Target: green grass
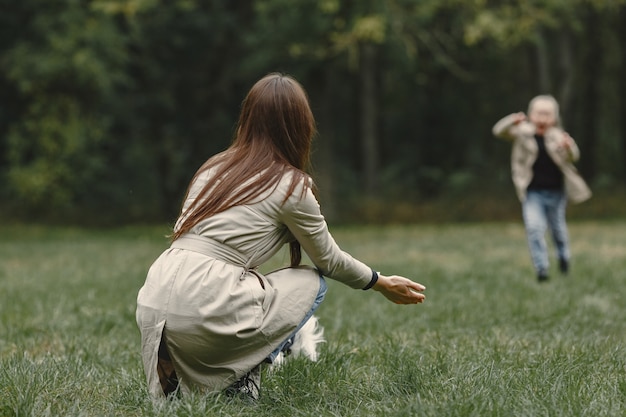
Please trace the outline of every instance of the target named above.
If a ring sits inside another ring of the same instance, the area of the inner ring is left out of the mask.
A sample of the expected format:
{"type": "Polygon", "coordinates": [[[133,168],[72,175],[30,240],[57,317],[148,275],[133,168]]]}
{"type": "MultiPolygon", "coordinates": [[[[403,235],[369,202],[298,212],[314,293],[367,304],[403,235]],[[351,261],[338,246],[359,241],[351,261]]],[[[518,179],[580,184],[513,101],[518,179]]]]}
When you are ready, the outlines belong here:
{"type": "MultiPolygon", "coordinates": [[[[139,354],[139,334],[134,321],[135,298],[150,264],[166,245],[166,227],[135,227],[113,230],[89,230],[24,226],[0,227],[0,416],[383,416],[626,416],[626,221],[570,223],[574,259],[570,276],[564,279],[554,271],[548,284],[537,284],[531,268],[521,223],[333,228],[337,242],[347,251],[385,273],[405,274],[426,285],[427,302],[419,306],[395,306],[376,293],[352,290],[330,280],[328,296],[318,313],[327,337],[317,364],[297,359],[271,374],[264,370],[261,402],[253,406],[219,396],[192,396],[155,406],[148,398],[139,354]]],[[[265,270],[281,266],[287,258],[283,252],[265,270]]]]}

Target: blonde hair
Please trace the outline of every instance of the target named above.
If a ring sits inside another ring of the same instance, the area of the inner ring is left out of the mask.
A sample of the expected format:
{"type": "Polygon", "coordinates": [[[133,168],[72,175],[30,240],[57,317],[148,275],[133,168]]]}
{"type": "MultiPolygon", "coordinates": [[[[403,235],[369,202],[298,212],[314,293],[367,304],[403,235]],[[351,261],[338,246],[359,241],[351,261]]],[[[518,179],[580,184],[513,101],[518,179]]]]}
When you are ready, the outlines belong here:
{"type": "Polygon", "coordinates": [[[551,104],[553,108],[555,119],[555,125],[561,127],[561,120],[560,116],[559,105],[556,99],[551,95],[544,94],[546,95],[539,95],[533,98],[528,105],[528,109],[527,113],[529,116],[537,102],[541,101],[546,102],[551,104]]]}

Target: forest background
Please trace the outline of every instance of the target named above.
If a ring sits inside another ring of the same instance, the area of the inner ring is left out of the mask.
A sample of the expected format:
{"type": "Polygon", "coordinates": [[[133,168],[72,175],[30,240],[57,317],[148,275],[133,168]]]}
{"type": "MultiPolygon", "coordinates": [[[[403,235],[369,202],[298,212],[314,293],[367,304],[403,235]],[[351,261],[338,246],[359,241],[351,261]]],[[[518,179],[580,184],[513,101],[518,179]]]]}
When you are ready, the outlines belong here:
{"type": "Polygon", "coordinates": [[[268,0],[246,1],[217,0],[0,0],[0,217],[10,221],[70,222],[88,225],[173,221],[190,178],[204,160],[229,146],[243,96],[255,81],[270,71],[293,74],[307,89],[318,124],[312,167],[326,216],[333,221],[370,221],[387,222],[504,219],[520,215],[509,174],[510,145],[492,138],[491,126],[505,114],[525,110],[529,99],[540,93],[552,94],[559,100],[565,128],[577,141],[583,155],[578,167],[593,189],[596,197],[573,210],[573,216],[598,218],[620,216],[626,199],[626,0],[268,0]]]}

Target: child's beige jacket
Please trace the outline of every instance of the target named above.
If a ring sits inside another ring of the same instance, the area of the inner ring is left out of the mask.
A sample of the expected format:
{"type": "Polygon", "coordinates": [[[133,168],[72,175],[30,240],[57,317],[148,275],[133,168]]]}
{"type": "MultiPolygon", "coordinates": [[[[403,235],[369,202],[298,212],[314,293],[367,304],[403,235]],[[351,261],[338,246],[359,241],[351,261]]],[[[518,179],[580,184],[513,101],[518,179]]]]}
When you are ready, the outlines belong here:
{"type": "MultiPolygon", "coordinates": [[[[498,121],[491,130],[496,137],[512,141],[511,166],[512,178],[519,200],[524,201],[526,197],[526,190],[532,179],[533,172],[532,168],[538,154],[538,147],[534,138],[535,126],[528,122],[514,123],[515,119],[514,115],[509,115],[498,121]]],[[[564,139],[564,131],[557,127],[552,127],[546,131],[544,136],[547,153],[559,168],[564,175],[565,191],[569,200],[574,203],[580,203],[590,198],[592,194],[589,188],[574,166],[580,155],[577,145],[573,140],[568,150],[561,145],[564,139]]]]}

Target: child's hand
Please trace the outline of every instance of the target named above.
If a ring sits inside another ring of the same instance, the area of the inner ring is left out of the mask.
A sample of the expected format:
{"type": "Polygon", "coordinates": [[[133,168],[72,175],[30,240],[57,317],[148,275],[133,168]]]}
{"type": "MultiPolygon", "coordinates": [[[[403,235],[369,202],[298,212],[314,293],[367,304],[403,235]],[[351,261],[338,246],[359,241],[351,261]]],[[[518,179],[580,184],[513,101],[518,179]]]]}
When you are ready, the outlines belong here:
{"type": "Polygon", "coordinates": [[[513,124],[517,125],[518,124],[521,122],[526,120],[527,118],[524,112],[519,112],[517,113],[512,114],[513,118],[513,124]]]}
{"type": "Polygon", "coordinates": [[[572,148],[573,140],[571,136],[566,132],[563,133],[563,138],[560,145],[562,148],[568,151],[572,148]]]}

